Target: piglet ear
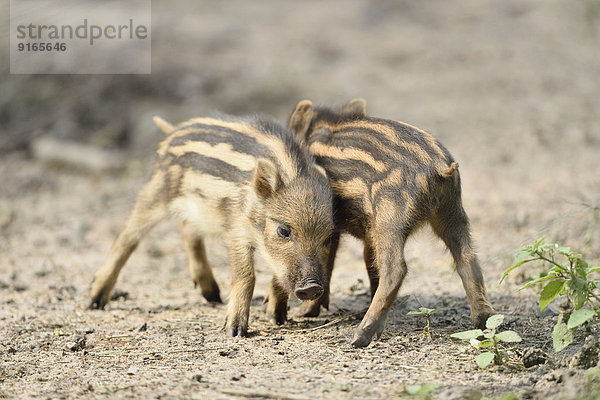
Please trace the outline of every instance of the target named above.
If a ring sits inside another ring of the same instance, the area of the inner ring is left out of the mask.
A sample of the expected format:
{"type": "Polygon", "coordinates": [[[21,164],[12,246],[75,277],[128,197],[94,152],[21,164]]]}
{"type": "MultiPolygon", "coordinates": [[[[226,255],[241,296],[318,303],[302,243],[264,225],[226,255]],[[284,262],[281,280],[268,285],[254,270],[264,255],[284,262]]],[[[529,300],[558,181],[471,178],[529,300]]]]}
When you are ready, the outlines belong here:
{"type": "Polygon", "coordinates": [[[289,122],[288,127],[301,142],[302,142],[306,139],[306,135],[311,123],[314,111],[313,103],[309,100],[301,100],[296,106],[296,107],[290,118],[289,122]]]}
{"type": "Polygon", "coordinates": [[[366,101],[362,98],[355,98],[351,100],[342,108],[341,113],[344,114],[348,114],[362,116],[364,117],[367,116],[366,101]]]}
{"type": "Polygon", "coordinates": [[[256,193],[261,199],[267,199],[280,189],[283,185],[280,174],[276,165],[268,159],[258,159],[256,167],[253,176],[253,186],[256,193]]]}

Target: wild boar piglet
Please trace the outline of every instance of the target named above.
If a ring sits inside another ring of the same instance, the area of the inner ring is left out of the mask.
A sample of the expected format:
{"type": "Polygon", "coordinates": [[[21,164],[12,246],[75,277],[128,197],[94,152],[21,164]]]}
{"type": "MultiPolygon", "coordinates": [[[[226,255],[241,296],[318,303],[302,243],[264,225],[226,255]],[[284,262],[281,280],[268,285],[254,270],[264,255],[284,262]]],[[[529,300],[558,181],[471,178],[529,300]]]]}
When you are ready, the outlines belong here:
{"type": "Polygon", "coordinates": [[[208,301],[221,302],[220,292],[208,262],[203,238],[209,235],[221,235],[228,245],[232,278],[226,325],[228,335],[247,335],[249,311],[255,282],[253,255],[257,249],[272,268],[274,276],[269,289],[267,312],[271,321],[282,324],[286,320],[288,295],[292,292],[301,300],[317,299],[323,293],[324,273],[333,226],[331,187],[322,168],[318,167],[305,146],[297,142],[289,131],[270,119],[263,117],[236,118],[222,115],[218,117],[192,119],[174,127],[158,117],[154,121],[169,135],[159,146],[157,160],[152,177],[142,190],[134,207],[112,247],[106,261],[96,273],[91,292],[91,308],[103,308],[108,301],[120,271],[142,237],[159,221],[170,215],[180,219],[191,277],[208,301]]]}
{"type": "MultiPolygon", "coordinates": [[[[358,347],[368,346],[374,335],[380,336],[384,328],[388,312],[394,302],[407,270],[404,254],[404,246],[409,235],[422,223],[428,222],[450,250],[470,304],[472,323],[478,327],[484,326],[487,318],[494,312],[488,300],[480,267],[471,241],[469,220],[462,206],[460,177],[457,163],[445,147],[429,133],[403,122],[368,117],[364,99],[354,99],[340,109],[315,108],[310,100],[299,101],[289,120],[289,126],[301,142],[305,143],[329,177],[334,194],[335,225],[338,231],[347,232],[364,241],[364,258],[370,282],[372,303],[356,331],[352,343],[358,347]]],[[[339,237],[337,232],[332,238],[330,258],[326,268],[324,292],[320,298],[305,303],[302,313],[307,316],[319,315],[321,305],[327,306],[329,302],[329,284],[339,237]]]]}

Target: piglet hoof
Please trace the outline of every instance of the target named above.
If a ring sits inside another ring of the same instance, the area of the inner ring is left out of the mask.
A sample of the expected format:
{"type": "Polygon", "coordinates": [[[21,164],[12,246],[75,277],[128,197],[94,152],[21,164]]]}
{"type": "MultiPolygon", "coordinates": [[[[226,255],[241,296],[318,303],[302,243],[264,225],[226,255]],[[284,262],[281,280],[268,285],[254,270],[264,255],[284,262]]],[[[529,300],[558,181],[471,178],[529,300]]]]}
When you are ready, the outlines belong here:
{"type": "Polygon", "coordinates": [[[368,346],[372,340],[373,336],[376,335],[378,339],[381,335],[385,326],[385,318],[380,318],[382,319],[376,320],[362,321],[355,333],[353,339],[351,343],[353,347],[360,348],[368,346]]]}
{"type": "Polygon", "coordinates": [[[213,303],[222,304],[223,302],[220,296],[220,292],[218,286],[217,287],[213,288],[217,290],[203,291],[202,294],[203,296],[208,302],[213,303]]]}
{"type": "Polygon", "coordinates": [[[96,309],[100,310],[104,309],[105,305],[106,305],[107,301],[106,297],[102,295],[102,293],[93,297],[88,307],[88,309],[96,309]]]}
{"type": "Polygon", "coordinates": [[[227,332],[228,336],[233,337],[238,337],[236,336],[242,337],[246,337],[248,333],[247,332],[247,327],[237,326],[233,326],[235,327],[227,327],[227,332]]]}
{"type": "Polygon", "coordinates": [[[318,301],[307,301],[302,303],[298,312],[298,316],[301,317],[315,317],[319,316],[321,307],[321,303],[317,300],[318,301]]]}
{"type": "Polygon", "coordinates": [[[351,343],[353,347],[358,348],[362,348],[367,347],[370,343],[372,339],[372,335],[370,335],[366,332],[356,332],[351,343]]]}
{"type": "MultiPolygon", "coordinates": [[[[374,335],[374,333],[367,331],[360,331],[355,333],[353,339],[351,343],[352,346],[356,348],[363,348],[368,346],[371,342],[374,335]]],[[[381,337],[378,333],[377,338],[381,337]]]]}
{"type": "Polygon", "coordinates": [[[225,326],[226,331],[228,336],[233,337],[240,336],[238,337],[243,337],[247,336],[248,332],[248,323],[247,318],[244,318],[240,315],[235,314],[232,316],[228,315],[225,326]]]}
{"type": "Polygon", "coordinates": [[[481,308],[476,312],[471,313],[471,319],[473,324],[475,328],[482,329],[486,329],[486,322],[489,317],[495,314],[495,312],[491,306],[487,305],[481,308]]]}
{"type": "Polygon", "coordinates": [[[271,315],[268,315],[268,319],[271,324],[273,325],[277,325],[277,326],[285,324],[287,321],[287,315],[279,313],[271,315]]]}
{"type": "Polygon", "coordinates": [[[213,303],[217,303],[222,304],[223,302],[220,296],[220,290],[217,283],[213,280],[207,284],[202,285],[199,280],[194,280],[194,287],[200,287],[202,295],[208,302],[213,303]]]}
{"type": "Polygon", "coordinates": [[[287,301],[278,301],[278,299],[274,299],[270,302],[269,302],[266,310],[266,314],[268,319],[271,324],[276,325],[282,325],[286,323],[287,319],[287,301]]]}

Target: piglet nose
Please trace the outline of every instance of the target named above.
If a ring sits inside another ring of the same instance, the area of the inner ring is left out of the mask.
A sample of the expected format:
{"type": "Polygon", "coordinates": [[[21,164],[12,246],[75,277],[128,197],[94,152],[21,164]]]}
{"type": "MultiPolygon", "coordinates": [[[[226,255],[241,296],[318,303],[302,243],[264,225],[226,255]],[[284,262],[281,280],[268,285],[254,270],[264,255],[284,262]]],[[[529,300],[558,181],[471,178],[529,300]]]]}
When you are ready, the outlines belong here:
{"type": "Polygon", "coordinates": [[[321,285],[315,282],[306,282],[302,287],[296,288],[294,294],[301,300],[312,300],[317,298],[323,293],[323,289],[321,285]]]}

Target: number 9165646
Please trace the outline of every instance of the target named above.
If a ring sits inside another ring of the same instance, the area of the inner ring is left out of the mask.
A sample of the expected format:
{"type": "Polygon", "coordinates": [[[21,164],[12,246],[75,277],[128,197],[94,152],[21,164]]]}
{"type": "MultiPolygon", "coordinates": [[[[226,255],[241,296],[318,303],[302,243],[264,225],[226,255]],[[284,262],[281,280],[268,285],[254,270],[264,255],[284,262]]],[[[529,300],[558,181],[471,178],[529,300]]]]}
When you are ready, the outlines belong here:
{"type": "Polygon", "coordinates": [[[62,52],[66,51],[67,49],[66,43],[56,42],[58,43],[18,43],[17,47],[18,51],[39,52],[49,52],[53,51],[62,52]]]}

